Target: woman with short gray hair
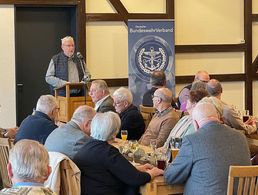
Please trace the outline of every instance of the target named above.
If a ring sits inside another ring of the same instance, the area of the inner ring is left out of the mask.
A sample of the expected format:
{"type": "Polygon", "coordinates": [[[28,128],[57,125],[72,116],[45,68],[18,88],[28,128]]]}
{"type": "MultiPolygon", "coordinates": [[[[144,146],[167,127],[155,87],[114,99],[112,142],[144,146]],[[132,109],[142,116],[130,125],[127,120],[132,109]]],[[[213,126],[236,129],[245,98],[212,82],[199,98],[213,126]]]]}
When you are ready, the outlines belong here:
{"type": "Polygon", "coordinates": [[[74,161],[81,170],[81,195],[92,194],[110,194],[114,195],[127,194],[137,194],[138,187],[148,182],[156,176],[163,174],[163,170],[157,168],[147,164],[141,166],[135,167],[119,153],[119,150],[110,144],[115,137],[120,127],[121,122],[119,116],[115,113],[110,111],[105,113],[97,113],[92,121],[91,128],[91,133],[92,139],[88,141],[82,149],[78,152],[74,158],[74,161]]]}

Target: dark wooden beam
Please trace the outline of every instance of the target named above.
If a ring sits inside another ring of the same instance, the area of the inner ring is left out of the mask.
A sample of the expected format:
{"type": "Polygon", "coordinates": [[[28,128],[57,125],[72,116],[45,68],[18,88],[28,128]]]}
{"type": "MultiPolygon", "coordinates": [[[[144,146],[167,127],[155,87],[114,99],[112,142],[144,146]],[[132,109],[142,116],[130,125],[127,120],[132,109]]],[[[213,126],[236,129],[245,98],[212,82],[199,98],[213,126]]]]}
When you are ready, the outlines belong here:
{"type": "MultiPolygon", "coordinates": [[[[216,79],[222,82],[234,82],[245,81],[245,74],[222,74],[220,75],[210,75],[212,79],[213,78],[216,79]]],[[[109,87],[113,87],[128,86],[128,78],[120,78],[116,79],[102,79],[106,81],[109,87]]],[[[194,75],[188,75],[186,76],[176,76],[175,80],[176,82],[176,84],[184,84],[191,83],[194,79],[194,75]]],[[[258,81],[258,78],[257,79],[258,81]]]]}
{"type": "Polygon", "coordinates": [[[23,5],[76,5],[78,4],[78,0],[1,0],[0,3],[1,4],[6,4],[23,5]]]}
{"type": "Polygon", "coordinates": [[[85,9],[85,0],[78,0],[78,5],[76,6],[77,24],[76,22],[77,39],[78,50],[85,56],[86,56],[86,29],[85,24],[86,26],[85,9]]]}
{"type": "Polygon", "coordinates": [[[120,0],[109,0],[109,1],[115,9],[119,15],[123,18],[123,20],[127,25],[128,19],[128,12],[124,6],[121,2],[120,0]]]}
{"type": "Polygon", "coordinates": [[[87,14],[86,15],[86,21],[89,22],[104,21],[123,21],[123,19],[121,15],[116,13],[89,13],[87,14]]]}
{"type": "Polygon", "coordinates": [[[132,14],[128,14],[128,19],[168,19],[168,15],[166,14],[154,14],[138,13],[134,13],[132,14]]]}
{"type": "MultiPolygon", "coordinates": [[[[219,80],[221,82],[226,82],[241,81],[245,81],[245,75],[243,74],[218,74],[214,75],[210,75],[211,78],[219,80]]],[[[193,82],[194,78],[194,75],[188,75],[186,76],[176,76],[176,84],[184,84],[193,82]]]]}
{"type": "Polygon", "coordinates": [[[176,18],[174,16],[174,9],[175,11],[174,6],[174,0],[166,0],[166,10],[167,18],[172,19],[176,18]]]}
{"type": "Polygon", "coordinates": [[[114,79],[102,79],[106,81],[108,86],[111,87],[117,87],[124,86],[128,86],[128,78],[118,78],[114,79]]]}
{"type": "Polygon", "coordinates": [[[253,22],[257,22],[258,20],[258,14],[252,14],[252,20],[253,22]]]}
{"type": "Polygon", "coordinates": [[[242,44],[224,44],[206,45],[176,45],[175,48],[175,52],[178,53],[192,53],[203,52],[201,53],[208,52],[241,52],[245,51],[246,47],[246,44],[244,43],[242,44]]]}
{"type": "Polygon", "coordinates": [[[244,0],[244,37],[246,45],[245,58],[245,104],[245,109],[247,109],[251,111],[251,115],[252,114],[253,108],[253,93],[252,84],[253,86],[252,77],[252,0],[244,0]]]}

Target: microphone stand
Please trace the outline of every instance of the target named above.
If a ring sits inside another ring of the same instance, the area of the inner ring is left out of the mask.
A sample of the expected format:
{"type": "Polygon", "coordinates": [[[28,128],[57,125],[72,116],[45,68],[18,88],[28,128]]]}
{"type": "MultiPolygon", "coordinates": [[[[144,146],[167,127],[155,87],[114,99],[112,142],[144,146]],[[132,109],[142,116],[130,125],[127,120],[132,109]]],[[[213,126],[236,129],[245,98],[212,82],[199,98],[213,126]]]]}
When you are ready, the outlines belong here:
{"type": "Polygon", "coordinates": [[[81,66],[84,76],[83,77],[84,91],[84,103],[86,106],[87,91],[86,93],[87,88],[86,81],[87,83],[87,78],[85,70],[85,64],[86,64],[84,60],[80,58],[79,58],[81,66]]]}

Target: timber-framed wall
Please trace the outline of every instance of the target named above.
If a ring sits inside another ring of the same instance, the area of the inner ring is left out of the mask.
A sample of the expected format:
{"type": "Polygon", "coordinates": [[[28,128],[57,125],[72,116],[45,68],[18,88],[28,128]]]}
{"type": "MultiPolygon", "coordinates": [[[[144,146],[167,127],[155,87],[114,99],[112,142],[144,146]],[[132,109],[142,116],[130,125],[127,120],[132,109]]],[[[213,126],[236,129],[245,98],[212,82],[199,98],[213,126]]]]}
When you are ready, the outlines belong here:
{"type": "MultiPolygon", "coordinates": [[[[222,82],[235,81],[243,81],[245,88],[245,107],[251,111],[253,110],[253,81],[258,80],[257,69],[258,71],[258,56],[256,65],[256,60],[252,63],[252,22],[258,21],[258,14],[252,14],[252,0],[244,0],[244,38],[245,42],[238,44],[216,44],[194,45],[175,45],[175,53],[187,53],[228,52],[244,52],[244,73],[236,74],[221,74],[211,75],[211,77],[217,79],[222,82]]],[[[126,9],[123,5],[120,0],[109,0],[109,1],[118,13],[86,13],[86,22],[107,21],[123,21],[127,24],[128,19],[176,19],[174,15],[174,0],[166,0],[166,13],[162,14],[136,13],[128,13],[126,9]]],[[[193,75],[189,76],[176,76],[176,84],[180,84],[189,83],[193,81],[193,75]]],[[[109,86],[116,86],[116,83],[127,85],[128,81],[127,79],[107,79],[109,86]]]]}
{"type": "MultiPolygon", "coordinates": [[[[245,107],[252,112],[253,108],[253,82],[258,80],[257,70],[258,68],[258,58],[252,62],[252,23],[258,21],[258,14],[252,14],[252,0],[244,0],[244,38],[245,42],[240,44],[218,44],[196,45],[175,45],[175,53],[183,53],[226,52],[244,52],[244,73],[238,74],[221,74],[211,75],[212,78],[215,78],[223,82],[232,81],[243,81],[245,84],[245,107]]],[[[123,5],[120,0],[109,0],[112,5],[116,9],[117,13],[85,13],[85,0],[2,0],[0,4],[12,4],[16,6],[76,6],[77,20],[78,44],[78,49],[84,54],[86,54],[86,29],[85,27],[87,22],[106,21],[122,21],[127,24],[128,19],[176,19],[174,16],[174,0],[166,0],[166,13],[162,14],[136,13],[129,13],[123,5]]],[[[109,86],[119,86],[128,84],[128,78],[119,79],[113,78],[115,79],[106,79],[109,86]]],[[[176,83],[180,84],[192,82],[193,74],[188,76],[176,76],[176,83]]]]}

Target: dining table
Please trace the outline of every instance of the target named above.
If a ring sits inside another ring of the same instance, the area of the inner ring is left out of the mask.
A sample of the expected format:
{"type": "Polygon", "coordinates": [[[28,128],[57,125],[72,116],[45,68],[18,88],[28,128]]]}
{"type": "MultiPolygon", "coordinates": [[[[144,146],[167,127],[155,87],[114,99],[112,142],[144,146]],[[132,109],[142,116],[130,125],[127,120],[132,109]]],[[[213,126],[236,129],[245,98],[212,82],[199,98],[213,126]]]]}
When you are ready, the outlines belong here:
{"type": "MultiPolygon", "coordinates": [[[[183,194],[184,190],[184,185],[182,184],[176,184],[170,185],[165,182],[164,177],[165,176],[158,176],[151,180],[151,181],[140,187],[140,194],[145,195],[166,195],[183,194]]],[[[126,142],[124,141],[116,138],[112,144],[114,146],[118,148],[126,142]]],[[[152,151],[151,147],[142,145],[139,145],[139,147],[145,151],[147,153],[151,152],[152,151]]]]}
{"type": "Polygon", "coordinates": [[[164,177],[163,176],[159,176],[155,178],[148,183],[140,187],[140,193],[143,195],[166,195],[179,194],[183,194],[184,189],[184,185],[177,184],[169,185],[164,181],[164,177]]]}

